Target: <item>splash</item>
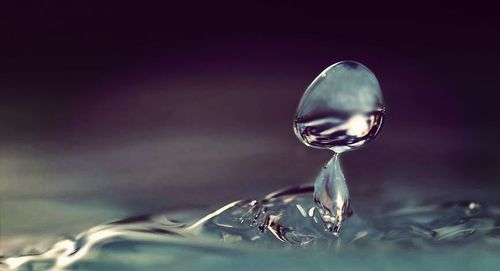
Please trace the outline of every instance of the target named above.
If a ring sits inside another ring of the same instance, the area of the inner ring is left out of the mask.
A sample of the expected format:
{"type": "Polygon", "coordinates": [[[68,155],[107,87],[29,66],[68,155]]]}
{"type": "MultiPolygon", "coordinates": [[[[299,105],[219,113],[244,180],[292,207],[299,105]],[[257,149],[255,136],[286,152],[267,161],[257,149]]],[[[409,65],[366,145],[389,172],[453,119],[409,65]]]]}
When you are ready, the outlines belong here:
{"type": "Polygon", "coordinates": [[[241,200],[230,203],[202,217],[194,213],[184,213],[182,217],[190,217],[182,221],[175,221],[170,214],[156,214],[130,218],[94,227],[71,239],[60,240],[48,248],[27,254],[12,252],[0,257],[0,270],[71,270],[75,271],[92,270],[217,270],[227,269],[250,270],[266,269],[277,262],[285,269],[321,269],[332,266],[349,266],[356,270],[370,266],[377,270],[387,269],[386,262],[394,262],[401,258],[401,265],[416,259],[405,256],[401,251],[428,252],[421,257],[431,260],[427,268],[422,260],[418,270],[433,268],[439,259],[445,259],[442,265],[453,269],[477,270],[470,259],[488,258],[484,270],[492,270],[500,264],[494,252],[500,250],[500,205],[473,201],[426,203],[389,201],[390,197],[376,200],[376,207],[370,199],[357,201],[356,213],[352,212],[348,189],[340,162],[340,154],[363,146],[375,139],[381,127],[385,111],[385,107],[377,79],[367,68],[357,62],[345,61],[331,66],[317,77],[306,91],[299,105],[294,122],[295,135],[307,146],[333,151],[333,156],[318,176],[314,186],[300,186],[274,192],[260,199],[241,200]],[[459,253],[468,257],[459,257],[449,248],[459,248],[459,253]],[[332,231],[338,238],[332,238],[332,231]],[[342,235],[338,234],[342,225],[342,235]]]}
{"type": "Polygon", "coordinates": [[[340,163],[340,153],[361,147],[372,141],[377,135],[380,129],[385,112],[385,108],[379,84],[373,73],[367,68],[359,63],[351,61],[344,61],[335,64],[324,70],[311,84],[305,92],[299,104],[294,121],[294,130],[296,135],[305,145],[316,148],[333,150],[333,156],[316,179],[314,197],[317,206],[327,230],[338,236],[341,226],[349,211],[349,192],[340,163]]]}
{"type": "MultiPolygon", "coordinates": [[[[0,265],[9,270],[90,270],[89,266],[107,266],[109,259],[103,260],[103,255],[114,253],[122,256],[134,251],[149,261],[151,256],[144,248],[169,248],[169,257],[181,256],[187,250],[199,257],[209,252],[227,256],[232,253],[249,253],[256,248],[263,248],[289,246],[295,247],[330,248],[345,250],[352,248],[386,248],[409,249],[438,247],[460,243],[487,244],[500,246],[500,205],[487,206],[476,202],[453,202],[437,204],[402,204],[396,207],[392,204],[383,204],[372,213],[361,218],[351,213],[341,237],[332,239],[330,234],[324,230],[323,219],[312,197],[314,186],[302,186],[274,192],[261,199],[255,200],[242,200],[230,203],[207,215],[189,222],[170,221],[168,214],[162,214],[131,218],[95,227],[79,235],[74,239],[61,240],[42,253],[15,257],[3,257],[0,265]]],[[[164,263],[163,268],[172,264],[164,263]]]]}

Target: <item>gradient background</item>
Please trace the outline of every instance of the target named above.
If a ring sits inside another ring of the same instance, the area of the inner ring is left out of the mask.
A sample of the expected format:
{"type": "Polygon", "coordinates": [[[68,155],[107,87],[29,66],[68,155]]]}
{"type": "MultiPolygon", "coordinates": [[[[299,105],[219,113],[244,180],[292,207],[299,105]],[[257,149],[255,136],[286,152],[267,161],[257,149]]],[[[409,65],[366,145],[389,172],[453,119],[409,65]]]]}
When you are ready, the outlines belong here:
{"type": "Polygon", "coordinates": [[[476,199],[497,201],[500,190],[499,171],[500,129],[498,112],[500,79],[499,20],[494,8],[451,5],[403,6],[320,4],[306,6],[273,2],[261,6],[249,3],[231,4],[170,3],[161,5],[143,4],[59,3],[38,3],[34,1],[19,1],[1,9],[0,78],[0,227],[2,250],[28,243],[44,234],[74,234],[92,225],[126,216],[167,210],[213,206],[244,197],[255,197],[282,187],[311,182],[329,157],[329,152],[306,148],[292,134],[292,119],[298,102],[307,85],[328,65],[347,58],[367,65],[379,78],[388,107],[386,122],[378,140],[366,148],[345,155],[344,164],[353,200],[372,197],[391,197],[395,200],[476,199]]]}

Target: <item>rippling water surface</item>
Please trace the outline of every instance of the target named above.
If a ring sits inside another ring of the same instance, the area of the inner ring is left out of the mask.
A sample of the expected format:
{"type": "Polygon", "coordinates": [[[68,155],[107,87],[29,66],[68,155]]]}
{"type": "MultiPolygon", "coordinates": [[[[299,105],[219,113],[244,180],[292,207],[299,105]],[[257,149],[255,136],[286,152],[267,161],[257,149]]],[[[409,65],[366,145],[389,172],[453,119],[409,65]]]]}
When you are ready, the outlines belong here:
{"type": "Polygon", "coordinates": [[[279,191],[257,200],[241,200],[226,205],[206,215],[200,215],[198,211],[135,217],[94,227],[73,238],[59,240],[47,248],[36,251],[12,252],[1,259],[1,268],[8,270],[222,270],[230,269],[247,270],[264,269],[270,266],[290,270],[305,270],[313,268],[319,270],[420,270],[427,269],[482,270],[496,270],[500,262],[500,205],[473,201],[461,201],[425,203],[387,201],[383,202],[361,202],[354,207],[338,238],[326,231],[312,199],[313,188],[309,185],[279,191]]]}

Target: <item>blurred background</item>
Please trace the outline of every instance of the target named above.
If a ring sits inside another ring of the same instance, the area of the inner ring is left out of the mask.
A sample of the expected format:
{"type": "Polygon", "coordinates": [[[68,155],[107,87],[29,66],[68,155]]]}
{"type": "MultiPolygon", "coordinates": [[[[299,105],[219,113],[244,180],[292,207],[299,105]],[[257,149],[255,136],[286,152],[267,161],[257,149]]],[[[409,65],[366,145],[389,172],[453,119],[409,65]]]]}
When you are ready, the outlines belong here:
{"type": "Polygon", "coordinates": [[[42,234],[75,234],[93,225],[131,215],[191,208],[212,208],[236,199],[261,196],[276,189],[311,182],[329,157],[330,152],[307,148],[294,137],[292,120],[301,95],[310,82],[327,66],[345,59],[360,61],[378,76],[388,107],[386,121],[378,140],[366,148],[345,154],[343,162],[354,203],[361,198],[391,195],[396,201],[407,196],[423,200],[443,199],[468,199],[497,200],[500,190],[499,171],[500,131],[498,109],[500,77],[499,21],[494,9],[442,4],[396,7],[374,3],[297,5],[270,1],[263,5],[218,3],[170,2],[159,5],[121,2],[117,4],[17,1],[1,8],[0,77],[0,240],[2,250],[29,243],[42,234]]]}

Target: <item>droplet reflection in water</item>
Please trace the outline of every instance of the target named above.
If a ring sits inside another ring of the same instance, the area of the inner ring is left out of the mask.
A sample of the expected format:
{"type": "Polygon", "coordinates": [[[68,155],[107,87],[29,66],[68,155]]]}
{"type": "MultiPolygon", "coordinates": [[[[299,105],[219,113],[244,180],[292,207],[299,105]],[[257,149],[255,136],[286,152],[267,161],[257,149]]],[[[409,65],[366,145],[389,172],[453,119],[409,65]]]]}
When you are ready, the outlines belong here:
{"type": "Polygon", "coordinates": [[[315,181],[314,200],[316,204],[327,229],[337,235],[343,222],[349,214],[349,193],[341,167],[339,155],[343,152],[361,147],[372,141],[377,135],[381,127],[385,111],[385,107],[379,83],[374,74],[367,68],[359,63],[351,61],[342,61],[327,68],[314,80],[306,90],[299,104],[294,121],[294,131],[298,138],[306,145],[311,147],[332,150],[334,154],[315,181]]]}

